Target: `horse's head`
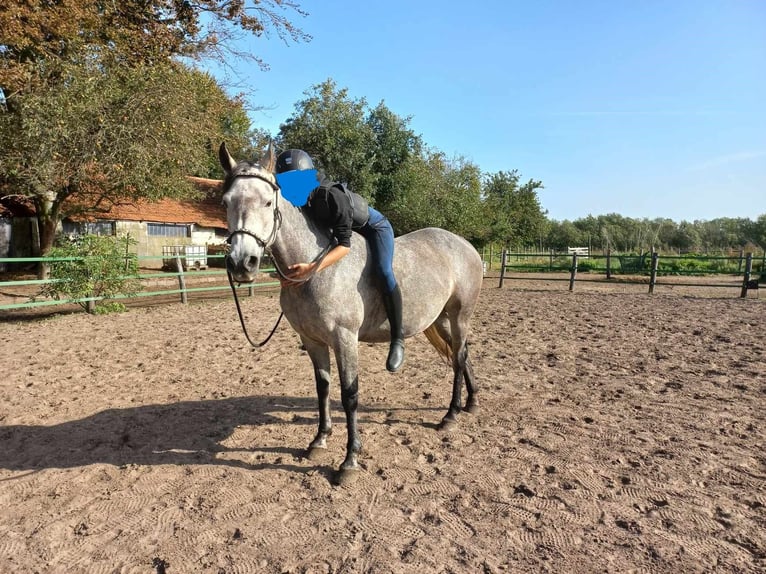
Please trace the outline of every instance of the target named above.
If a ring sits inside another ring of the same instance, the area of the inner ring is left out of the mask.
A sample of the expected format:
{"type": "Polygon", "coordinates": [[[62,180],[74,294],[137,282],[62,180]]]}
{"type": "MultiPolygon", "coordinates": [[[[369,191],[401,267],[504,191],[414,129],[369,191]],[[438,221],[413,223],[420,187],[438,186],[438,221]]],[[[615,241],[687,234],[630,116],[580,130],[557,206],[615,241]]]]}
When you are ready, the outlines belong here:
{"type": "Polygon", "coordinates": [[[274,154],[271,145],[259,163],[236,162],[222,142],[219,152],[219,159],[225,173],[223,203],[226,206],[230,248],[225,265],[237,282],[251,282],[255,280],[264,251],[275,241],[281,220],[281,214],[279,210],[279,189],[273,174],[274,164],[274,154]]]}

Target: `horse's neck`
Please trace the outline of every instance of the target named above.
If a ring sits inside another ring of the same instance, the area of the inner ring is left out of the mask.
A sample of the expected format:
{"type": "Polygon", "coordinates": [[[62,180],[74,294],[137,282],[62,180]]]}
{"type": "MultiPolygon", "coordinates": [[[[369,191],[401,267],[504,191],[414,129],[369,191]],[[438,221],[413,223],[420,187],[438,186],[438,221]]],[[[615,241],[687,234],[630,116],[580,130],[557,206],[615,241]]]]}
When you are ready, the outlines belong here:
{"type": "Polygon", "coordinates": [[[330,244],[331,240],[329,233],[316,228],[303,213],[303,211],[286,202],[281,209],[282,221],[281,225],[271,249],[272,256],[280,267],[285,269],[291,265],[297,263],[311,262],[326,247],[330,244]]]}

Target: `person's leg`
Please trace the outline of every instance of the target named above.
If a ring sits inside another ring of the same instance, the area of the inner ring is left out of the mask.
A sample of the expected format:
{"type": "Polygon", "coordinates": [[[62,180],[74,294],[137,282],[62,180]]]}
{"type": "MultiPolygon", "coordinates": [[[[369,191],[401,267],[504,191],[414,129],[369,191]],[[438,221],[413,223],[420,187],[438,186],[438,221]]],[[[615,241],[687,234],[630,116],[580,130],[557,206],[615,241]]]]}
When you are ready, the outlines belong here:
{"type": "Polygon", "coordinates": [[[374,260],[373,262],[375,270],[382,284],[383,300],[391,331],[391,338],[386,367],[390,372],[396,372],[402,365],[404,358],[404,341],[402,321],[402,301],[401,292],[393,272],[394,236],[390,222],[381,214],[374,209],[370,209],[370,220],[365,227],[364,234],[370,245],[374,260]]]}

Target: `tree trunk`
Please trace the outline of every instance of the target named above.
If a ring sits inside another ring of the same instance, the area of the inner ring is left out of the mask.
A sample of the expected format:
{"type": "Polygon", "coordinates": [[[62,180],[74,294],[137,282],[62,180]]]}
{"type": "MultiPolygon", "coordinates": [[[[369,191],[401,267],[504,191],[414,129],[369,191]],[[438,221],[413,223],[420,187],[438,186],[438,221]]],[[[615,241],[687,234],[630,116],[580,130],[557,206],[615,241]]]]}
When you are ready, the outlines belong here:
{"type": "MultiPolygon", "coordinates": [[[[58,220],[58,207],[52,194],[38,195],[35,202],[37,216],[37,221],[39,246],[39,256],[44,257],[48,254],[53,247],[58,220]]],[[[38,279],[47,279],[50,275],[50,264],[41,262],[38,266],[38,279]]]]}

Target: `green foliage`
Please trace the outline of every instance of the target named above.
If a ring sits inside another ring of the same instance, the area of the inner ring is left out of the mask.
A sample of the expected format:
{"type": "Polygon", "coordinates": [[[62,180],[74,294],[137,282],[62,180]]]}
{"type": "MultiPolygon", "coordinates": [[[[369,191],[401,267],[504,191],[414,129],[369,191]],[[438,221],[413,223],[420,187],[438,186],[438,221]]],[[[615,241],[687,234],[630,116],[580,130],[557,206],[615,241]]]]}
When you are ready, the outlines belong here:
{"type": "Polygon", "coordinates": [[[307,152],[312,158],[317,168],[323,171],[329,178],[347,183],[353,190],[370,200],[374,198],[377,175],[373,169],[373,153],[375,134],[366,120],[367,112],[367,103],[365,99],[351,99],[347,89],[337,87],[334,81],[329,79],[305,92],[306,98],[295,105],[295,114],[281,125],[277,143],[280,149],[298,148],[307,152]]]}
{"type": "Polygon", "coordinates": [[[678,223],[666,218],[646,219],[636,219],[614,214],[591,216],[572,221],[550,221],[546,238],[546,246],[558,250],[563,250],[567,247],[588,245],[597,250],[620,252],[648,252],[654,249],[660,252],[686,253],[690,252],[707,253],[726,253],[733,249],[755,251],[766,249],[766,214],[758,217],[755,221],[743,218],[720,218],[709,221],[682,221],[678,223]]]}
{"type": "Polygon", "coordinates": [[[211,76],[177,64],[110,68],[93,59],[84,59],[75,63],[39,66],[40,81],[35,89],[16,95],[9,111],[0,115],[0,179],[17,193],[29,197],[35,205],[41,233],[41,250],[44,255],[51,246],[56,225],[64,217],[84,213],[91,215],[108,210],[113,204],[145,198],[186,197],[195,193],[187,175],[209,176],[212,164],[213,150],[224,137],[240,148],[248,144],[247,120],[240,101],[231,101],[211,76]]]}
{"type": "Polygon", "coordinates": [[[486,216],[489,223],[489,231],[487,239],[509,245],[536,245],[546,233],[546,221],[545,214],[540,205],[537,191],[543,187],[542,182],[532,180],[520,185],[521,176],[517,170],[507,172],[501,171],[487,176],[484,185],[484,194],[486,206],[486,216]]]}
{"type": "Polygon", "coordinates": [[[333,80],[328,80],[306,92],[306,98],[296,104],[294,115],[281,125],[277,143],[279,149],[298,148],[307,151],[328,177],[348,183],[353,190],[368,198],[372,204],[388,216],[398,234],[429,226],[441,227],[462,235],[478,244],[482,242],[486,234],[486,223],[483,209],[481,173],[478,166],[460,157],[449,159],[440,151],[427,148],[409,126],[410,119],[397,116],[382,102],[370,110],[365,99],[351,99],[347,89],[338,88],[333,80]]]}
{"type": "MultiPolygon", "coordinates": [[[[6,0],[0,6],[0,86],[7,96],[7,110],[0,114],[0,186],[30,198],[35,207],[42,255],[52,247],[58,222],[69,214],[106,212],[115,202],[190,196],[194,191],[186,176],[219,176],[215,150],[224,139],[235,153],[251,147],[261,134],[250,131],[249,120],[240,97],[231,100],[211,76],[182,63],[205,56],[225,61],[232,53],[237,32],[246,32],[258,37],[273,31],[283,40],[307,41],[311,38],[294,25],[285,14],[307,15],[297,3],[274,0],[230,2],[203,0],[194,3],[157,0],[106,3],[96,0],[37,2],[6,0]]],[[[238,52],[237,57],[254,59],[265,68],[257,55],[238,52]]]]}
{"type": "Polygon", "coordinates": [[[94,309],[94,314],[101,315],[126,312],[127,308],[123,303],[117,302],[99,302],[94,309]]]}
{"type": "Polygon", "coordinates": [[[600,262],[596,260],[590,259],[586,259],[578,258],[577,266],[579,272],[584,272],[601,271],[601,269],[605,264],[604,262],[600,262]]]}
{"type": "Polygon", "coordinates": [[[254,38],[269,38],[274,32],[282,41],[307,42],[312,38],[292,23],[286,15],[307,16],[295,1],[273,0],[239,0],[228,2],[213,0],[180,1],[156,0],[105,2],[101,0],[60,0],[52,1],[4,0],[0,5],[0,73],[6,93],[13,94],[31,85],[29,71],[41,62],[68,61],[84,52],[98,53],[98,59],[111,67],[162,64],[179,57],[210,57],[223,61],[233,54],[238,58],[254,60],[265,70],[268,66],[252,51],[247,53],[237,52],[235,44],[244,33],[254,38]]]}
{"type": "MultiPolygon", "coordinates": [[[[108,299],[120,294],[130,296],[135,295],[141,288],[138,276],[138,263],[136,255],[128,252],[131,245],[135,245],[136,241],[126,237],[84,235],[65,242],[51,250],[50,256],[62,259],[51,264],[51,283],[47,284],[41,294],[57,299],[79,299],[93,297],[108,299]]],[[[102,303],[102,313],[120,309],[120,304],[111,303],[107,305],[102,303]]],[[[80,302],[81,307],[88,309],[87,302],[80,302]]]]}

